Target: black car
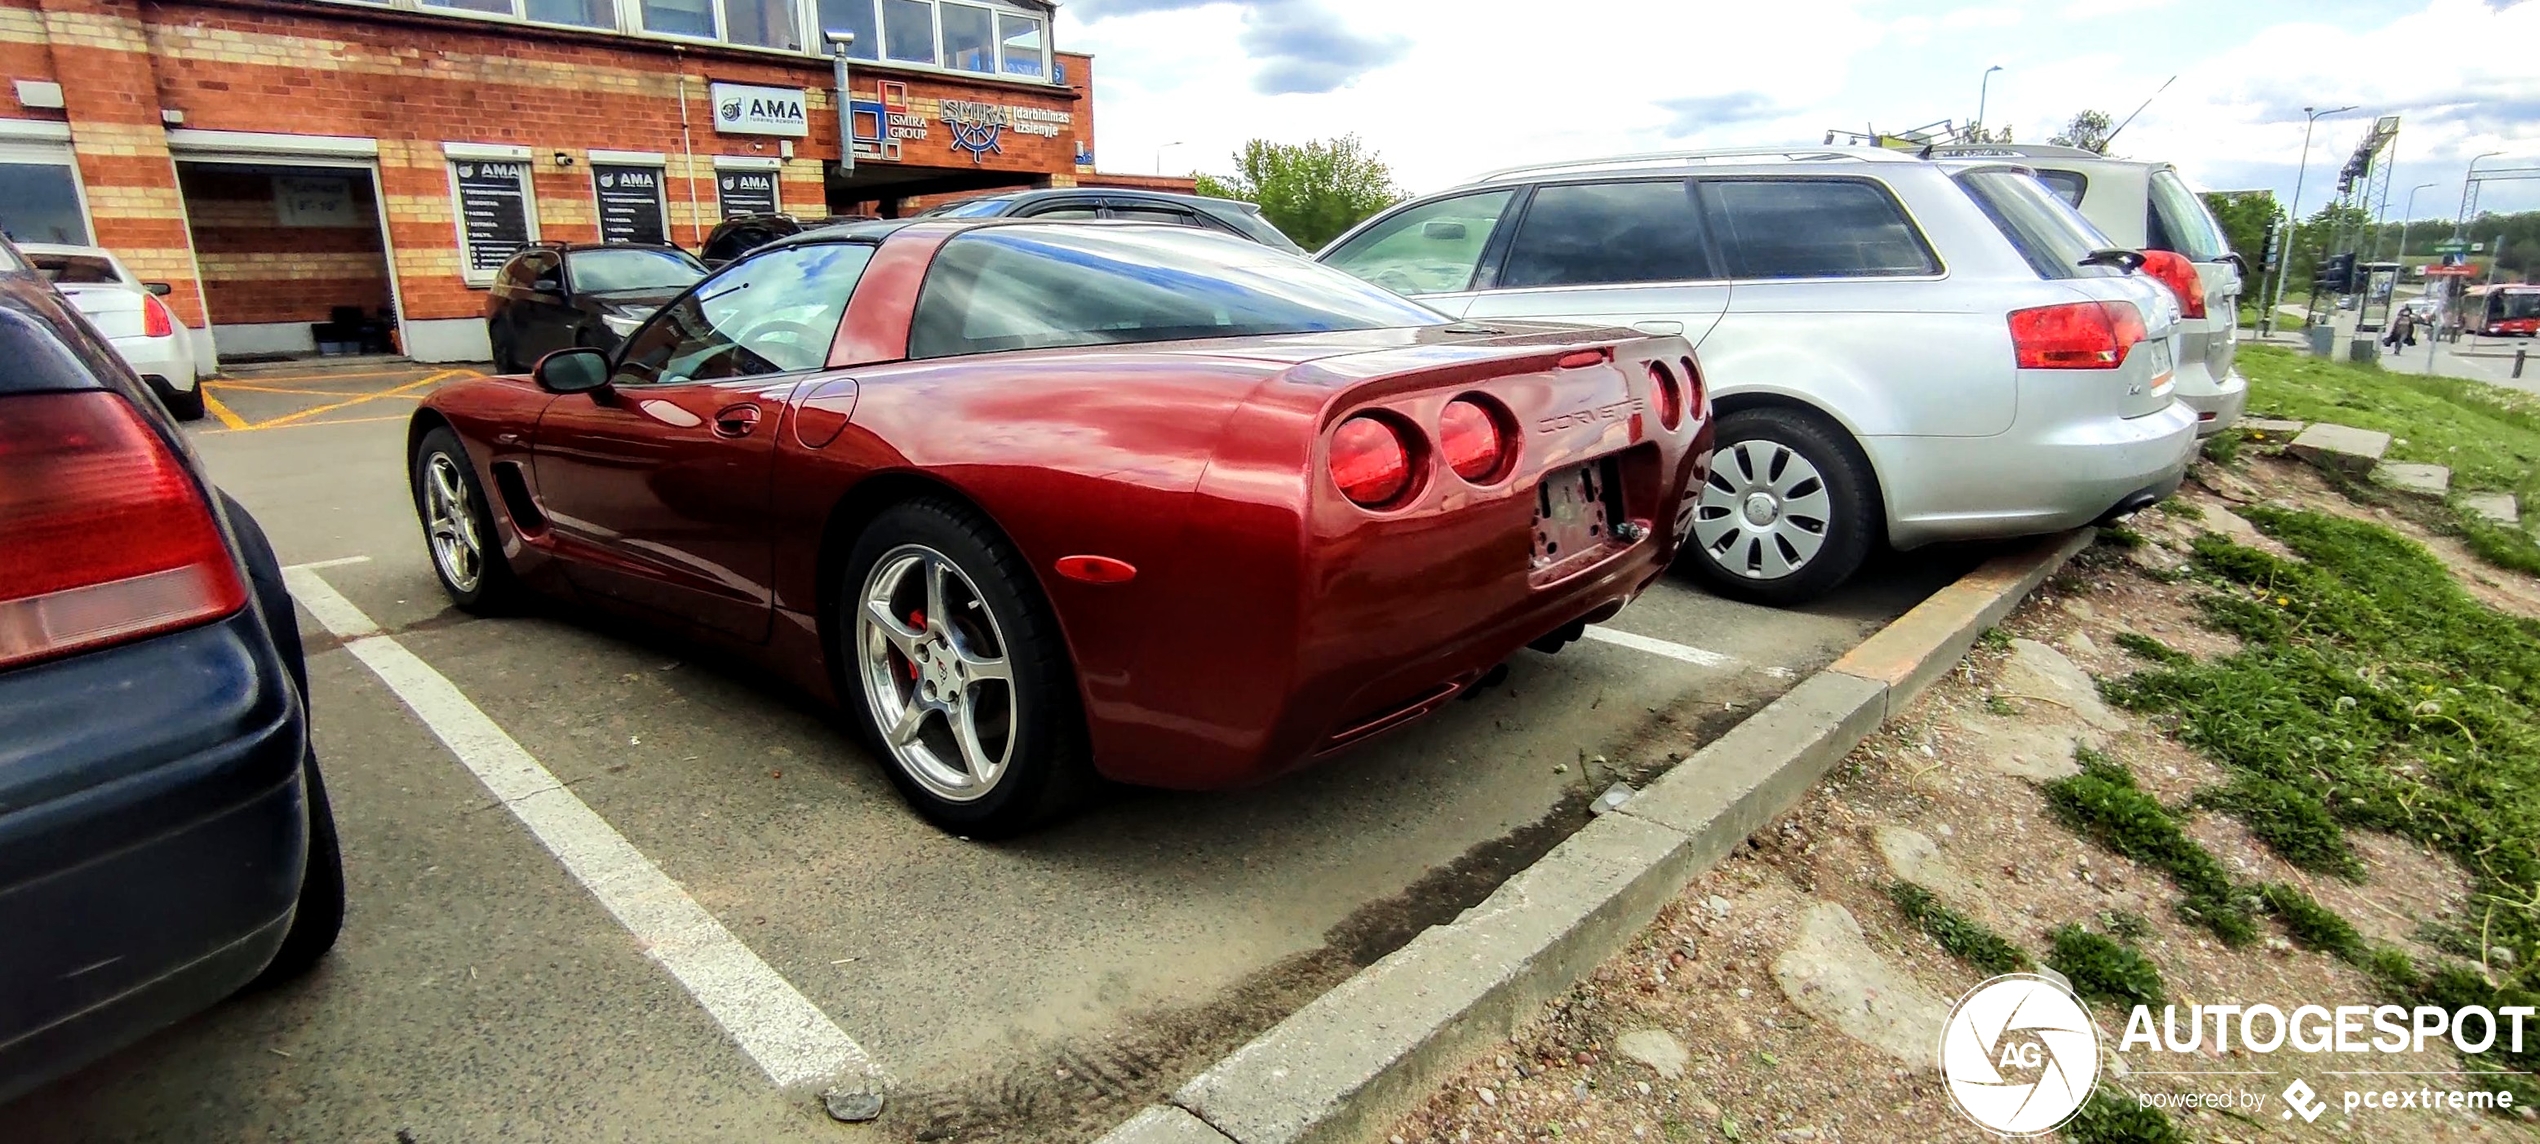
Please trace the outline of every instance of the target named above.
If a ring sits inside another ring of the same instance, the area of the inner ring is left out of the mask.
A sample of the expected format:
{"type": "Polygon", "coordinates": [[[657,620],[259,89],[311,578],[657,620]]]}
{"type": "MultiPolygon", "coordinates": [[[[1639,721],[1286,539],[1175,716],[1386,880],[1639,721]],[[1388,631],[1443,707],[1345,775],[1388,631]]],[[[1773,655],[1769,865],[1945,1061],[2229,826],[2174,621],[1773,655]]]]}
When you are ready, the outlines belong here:
{"type": "Polygon", "coordinates": [[[1021,217],[1047,220],[1100,219],[1186,225],[1228,233],[1291,253],[1307,253],[1262,217],[1259,206],[1248,202],[1174,193],[1094,188],[1056,188],[996,193],[939,205],[920,213],[917,217],[1021,217]]]}
{"type": "Polygon", "coordinates": [[[873,221],[873,215],[835,215],[805,219],[789,214],[739,214],[726,218],[710,231],[700,247],[700,258],[707,267],[719,268],[753,249],[808,230],[853,222],[873,221]]]}
{"type": "Polygon", "coordinates": [[[310,741],[305,670],[293,607],[272,550],[252,517],[214,488],[167,412],[106,342],[2,239],[0,243],[0,512],[0,1101],[5,1101],[245,988],[309,970],[334,943],[344,911],[344,887],[333,820],[310,741]]]}
{"type": "Polygon", "coordinates": [[[487,301],[488,332],[494,363],[502,373],[524,373],[548,352],[577,346],[613,351],[624,337],[659,307],[705,275],[705,267],[679,247],[657,245],[542,243],[522,249],[498,271],[487,301]]]}

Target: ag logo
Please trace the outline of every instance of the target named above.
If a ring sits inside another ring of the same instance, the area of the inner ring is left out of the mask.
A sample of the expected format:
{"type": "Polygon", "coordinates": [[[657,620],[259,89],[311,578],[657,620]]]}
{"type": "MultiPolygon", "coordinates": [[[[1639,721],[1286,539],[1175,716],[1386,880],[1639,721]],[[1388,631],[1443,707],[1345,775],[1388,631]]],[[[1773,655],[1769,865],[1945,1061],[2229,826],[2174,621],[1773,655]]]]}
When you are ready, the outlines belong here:
{"type": "Polygon", "coordinates": [[[743,111],[742,101],[737,98],[725,100],[719,107],[719,117],[728,122],[737,122],[741,119],[743,111]]]}
{"type": "Polygon", "coordinates": [[[2073,1117],[2093,1089],[2099,1069],[2099,1047],[2096,1030],[2078,999],[2061,983],[2033,974],[2009,974],[1989,980],[1963,996],[1951,1012],[1940,1046],[1941,1069],[1957,1108],[1980,1126],[2005,1135],[2025,1136],[2048,1132],[2073,1117]]]}

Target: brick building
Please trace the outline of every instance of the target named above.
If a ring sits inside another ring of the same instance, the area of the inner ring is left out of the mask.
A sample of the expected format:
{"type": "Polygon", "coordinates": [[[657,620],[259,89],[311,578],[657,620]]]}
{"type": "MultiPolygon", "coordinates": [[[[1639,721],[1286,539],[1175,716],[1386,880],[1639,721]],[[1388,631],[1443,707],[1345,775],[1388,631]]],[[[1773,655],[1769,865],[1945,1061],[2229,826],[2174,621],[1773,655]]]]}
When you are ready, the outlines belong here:
{"type": "Polygon", "coordinates": [[[0,1],[0,227],[21,241],[90,242],[115,250],[140,277],[173,283],[172,308],[224,354],[308,351],[312,324],[354,316],[393,321],[401,350],[424,361],[484,359],[483,287],[509,252],[528,240],[668,240],[694,248],[721,217],[756,211],[895,214],[913,202],[970,190],[1092,182],[1092,59],[1052,50],[1052,5],[1034,0],[25,0],[0,1]],[[825,32],[847,32],[852,155],[842,153],[838,94],[825,32]]]}

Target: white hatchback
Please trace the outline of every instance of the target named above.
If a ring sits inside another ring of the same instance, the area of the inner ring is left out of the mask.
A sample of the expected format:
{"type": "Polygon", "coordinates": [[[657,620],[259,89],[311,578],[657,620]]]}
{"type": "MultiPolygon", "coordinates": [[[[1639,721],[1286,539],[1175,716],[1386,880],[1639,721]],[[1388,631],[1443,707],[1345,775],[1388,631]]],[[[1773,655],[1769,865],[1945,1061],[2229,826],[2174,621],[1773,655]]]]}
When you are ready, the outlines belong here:
{"type": "Polygon", "coordinates": [[[109,251],[93,246],[26,244],[19,248],[29,262],[106,338],[127,364],[149,385],[178,419],[197,420],[206,413],[192,334],[160,297],[170,290],[166,283],[143,283],[109,251]]]}

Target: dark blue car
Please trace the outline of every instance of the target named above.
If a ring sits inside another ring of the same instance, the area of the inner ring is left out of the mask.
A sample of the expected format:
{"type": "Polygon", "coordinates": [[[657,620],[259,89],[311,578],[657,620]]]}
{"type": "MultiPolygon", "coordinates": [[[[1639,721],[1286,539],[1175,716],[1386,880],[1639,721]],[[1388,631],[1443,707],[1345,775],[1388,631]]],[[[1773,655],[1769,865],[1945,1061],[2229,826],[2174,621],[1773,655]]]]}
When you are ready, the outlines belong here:
{"type": "Polygon", "coordinates": [[[163,407],[103,340],[0,238],[0,1102],[9,1099],[243,989],[308,970],[334,942],[345,899],[333,821],[310,744],[304,667],[294,613],[272,550],[253,519],[214,489],[163,407]]]}

